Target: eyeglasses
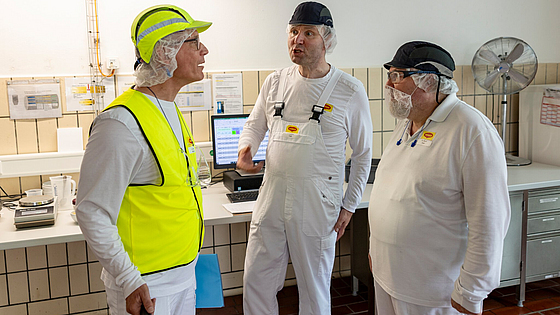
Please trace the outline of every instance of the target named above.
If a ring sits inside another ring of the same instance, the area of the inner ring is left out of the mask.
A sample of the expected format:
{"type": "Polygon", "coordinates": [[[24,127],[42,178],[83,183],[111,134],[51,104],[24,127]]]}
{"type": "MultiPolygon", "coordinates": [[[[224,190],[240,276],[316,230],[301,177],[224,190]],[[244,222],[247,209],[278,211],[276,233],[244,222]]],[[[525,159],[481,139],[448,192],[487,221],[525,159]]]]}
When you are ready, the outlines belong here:
{"type": "Polygon", "coordinates": [[[435,74],[438,72],[432,71],[428,71],[416,70],[412,71],[400,70],[395,70],[387,73],[388,80],[390,80],[393,84],[398,83],[399,83],[405,78],[410,76],[414,74],[418,74],[427,73],[435,74]]]}
{"type": "Polygon", "coordinates": [[[197,52],[199,49],[200,51],[200,45],[201,43],[199,38],[197,35],[197,37],[190,39],[185,40],[184,43],[191,42],[195,42],[196,44],[197,49],[196,47],[197,52]]]}

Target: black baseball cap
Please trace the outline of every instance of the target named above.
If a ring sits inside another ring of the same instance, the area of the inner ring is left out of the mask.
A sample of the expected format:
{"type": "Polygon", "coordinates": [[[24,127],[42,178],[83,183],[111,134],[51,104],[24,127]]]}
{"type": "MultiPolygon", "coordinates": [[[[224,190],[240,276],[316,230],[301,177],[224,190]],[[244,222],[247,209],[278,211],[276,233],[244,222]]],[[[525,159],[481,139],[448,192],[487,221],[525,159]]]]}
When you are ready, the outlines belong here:
{"type": "Polygon", "coordinates": [[[449,78],[453,78],[453,72],[455,69],[455,63],[449,52],[437,45],[432,43],[421,41],[413,41],[404,44],[398,49],[391,61],[384,64],[385,69],[390,69],[390,67],[401,68],[415,68],[419,70],[430,71],[434,71],[449,78]]]}
{"type": "Polygon", "coordinates": [[[332,17],[328,8],[324,5],[320,3],[310,1],[301,3],[297,6],[289,22],[290,25],[298,24],[313,25],[326,25],[330,27],[334,27],[332,17]]]}

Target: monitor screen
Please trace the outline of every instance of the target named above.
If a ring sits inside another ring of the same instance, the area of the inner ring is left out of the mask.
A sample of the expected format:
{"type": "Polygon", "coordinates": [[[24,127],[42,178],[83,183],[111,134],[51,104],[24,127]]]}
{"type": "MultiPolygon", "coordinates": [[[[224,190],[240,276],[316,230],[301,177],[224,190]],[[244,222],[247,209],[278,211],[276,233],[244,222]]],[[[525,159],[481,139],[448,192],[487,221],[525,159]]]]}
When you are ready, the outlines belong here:
{"type": "MultiPolygon", "coordinates": [[[[213,154],[214,169],[235,168],[238,156],[238,144],[244,125],[248,118],[249,114],[231,114],[227,115],[211,115],[213,154]]],[[[252,158],[255,162],[264,161],[266,154],[266,150],[268,143],[268,131],[260,145],[256,155],[252,158]]]]}

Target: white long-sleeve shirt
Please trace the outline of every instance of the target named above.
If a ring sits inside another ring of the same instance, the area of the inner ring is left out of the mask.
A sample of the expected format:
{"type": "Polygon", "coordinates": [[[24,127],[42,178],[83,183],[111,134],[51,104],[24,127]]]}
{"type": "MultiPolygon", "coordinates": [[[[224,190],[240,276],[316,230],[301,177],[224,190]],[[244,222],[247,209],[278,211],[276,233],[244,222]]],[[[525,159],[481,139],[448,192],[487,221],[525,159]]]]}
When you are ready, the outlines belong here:
{"type": "MultiPolygon", "coordinates": [[[[117,107],[101,113],[94,121],[82,163],[78,188],[76,213],[83,235],[103,267],[102,278],[106,286],[123,291],[125,297],[143,284],[147,283],[152,297],[172,294],[180,291],[186,287],[189,281],[194,281],[194,268],[196,261],[189,265],[142,277],[137,269],[132,263],[121,242],[116,224],[125,191],[130,184],[153,184],[160,183],[161,179],[155,159],[135,119],[129,111],[122,107],[117,107]]],[[[164,111],[179,142],[183,143],[179,120],[173,102],[158,101],[150,95],[146,95],[157,108],[164,111]]]]}
{"type": "MultiPolygon", "coordinates": [[[[373,132],[367,95],[360,81],[350,75],[343,73],[326,103],[333,106],[332,112],[326,111],[321,115],[320,122],[325,145],[327,150],[337,165],[340,165],[340,174],[344,174],[344,161],[347,139],[352,151],[351,159],[352,165],[346,192],[342,202],[342,207],[350,212],[354,212],[362,197],[371,167],[372,143],[373,132]]],[[[331,66],[330,72],[322,78],[310,79],[301,76],[298,70],[298,65],[289,68],[284,93],[284,99],[276,97],[280,75],[279,70],[267,76],[255,105],[241,135],[239,142],[239,150],[251,145],[253,156],[269,128],[274,114],[274,101],[284,101],[283,120],[295,122],[307,122],[311,116],[311,107],[315,105],[332,75],[335,68],[331,66]]]]}
{"type": "Polygon", "coordinates": [[[502,141],[490,120],[473,107],[459,100],[455,94],[451,94],[435,110],[425,123],[423,131],[419,130],[411,137],[406,129],[408,120],[399,122],[378,166],[369,204],[370,240],[370,251],[374,276],[377,282],[393,297],[410,303],[432,307],[449,306],[451,297],[471,312],[481,312],[483,299],[499,285],[503,244],[510,217],[510,207],[507,183],[507,171],[502,141]],[[403,142],[399,145],[395,144],[402,136],[403,142]],[[418,138],[418,142],[412,148],[411,143],[418,138]]]}

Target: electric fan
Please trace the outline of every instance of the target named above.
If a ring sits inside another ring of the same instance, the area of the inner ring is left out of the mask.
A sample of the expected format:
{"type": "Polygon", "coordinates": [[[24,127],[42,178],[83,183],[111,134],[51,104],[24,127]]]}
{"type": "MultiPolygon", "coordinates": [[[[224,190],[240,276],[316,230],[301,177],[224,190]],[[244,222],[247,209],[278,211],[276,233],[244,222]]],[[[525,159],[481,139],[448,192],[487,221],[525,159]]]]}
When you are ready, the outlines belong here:
{"type": "MultiPolygon", "coordinates": [[[[507,95],[517,93],[529,85],[536,75],[537,69],[537,57],[533,49],[525,41],[512,37],[500,37],[491,40],[482,45],[475,54],[472,61],[472,71],[476,82],[484,89],[493,94],[503,95],[501,124],[502,130],[501,134],[505,149],[506,140],[507,104],[507,95]]],[[[508,165],[527,165],[531,163],[529,160],[506,154],[506,158],[508,165]]]]}

